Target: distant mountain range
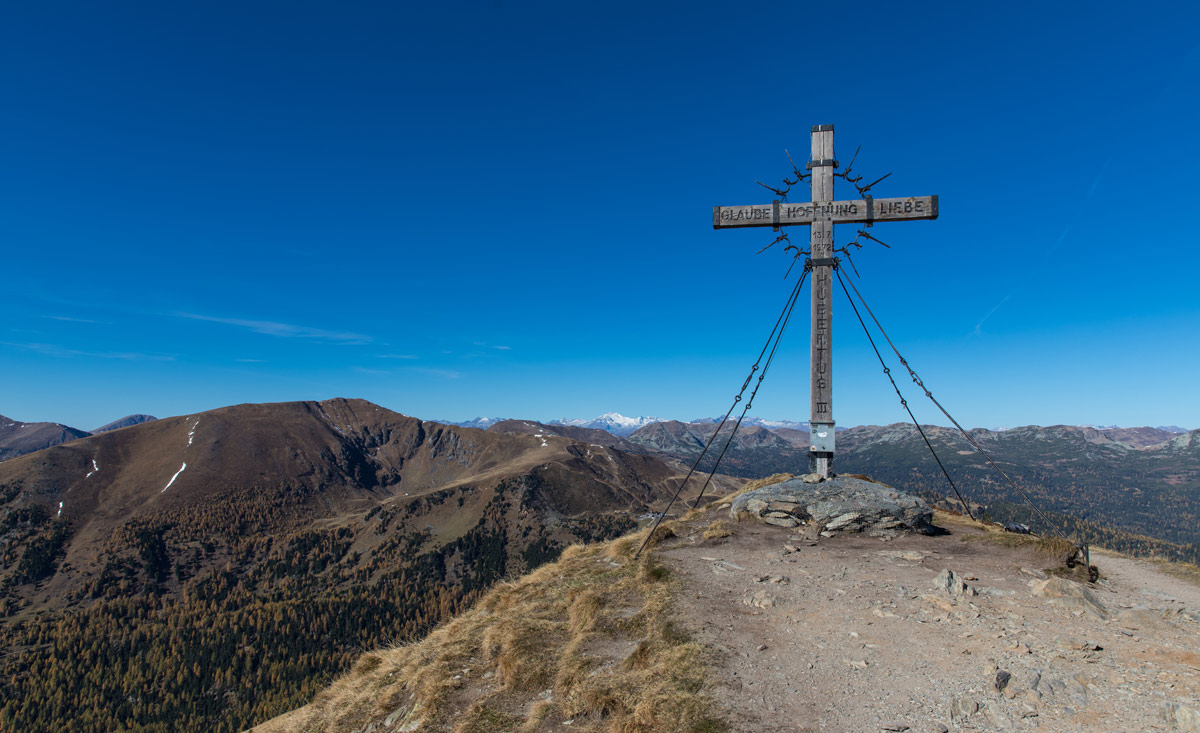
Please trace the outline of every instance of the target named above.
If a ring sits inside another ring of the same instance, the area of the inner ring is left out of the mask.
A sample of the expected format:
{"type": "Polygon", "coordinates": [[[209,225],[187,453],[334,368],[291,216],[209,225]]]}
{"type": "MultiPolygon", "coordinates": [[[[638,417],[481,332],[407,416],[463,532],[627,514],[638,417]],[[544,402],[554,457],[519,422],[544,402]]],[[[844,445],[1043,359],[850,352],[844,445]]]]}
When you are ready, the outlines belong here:
{"type": "MultiPolygon", "coordinates": [[[[615,435],[628,436],[645,426],[658,422],[675,422],[666,418],[652,417],[628,417],[616,412],[609,412],[594,418],[564,418],[536,424],[579,427],[603,430],[615,435]]],[[[771,419],[752,416],[746,416],[742,421],[742,426],[756,426],[771,429],[783,429],[809,432],[808,420],[771,419]]],[[[1160,426],[1152,428],[1124,428],[1114,425],[1105,426],[1083,425],[1082,427],[1092,428],[1103,431],[1159,431],[1165,434],[1179,434],[1189,432],[1189,429],[1176,426],[1160,426]]],[[[478,417],[468,421],[437,421],[446,424],[484,429],[488,429],[498,423],[514,420],[514,418],[496,417],[478,417]]],[[[696,418],[682,424],[697,424],[720,423],[723,416],[696,418]]],[[[994,433],[1014,429],[1010,427],[997,427],[991,429],[994,433]]],[[[851,429],[840,425],[835,428],[838,433],[851,429]]],[[[729,422],[736,422],[736,414],[730,416],[729,422]]]]}
{"type": "MultiPolygon", "coordinates": [[[[12,729],[146,729],[237,730],[303,702],[365,648],[410,640],[472,603],[490,584],[553,559],[569,544],[611,537],[634,526],[636,517],[660,509],[706,444],[716,447],[699,467],[710,470],[733,426],[708,418],[685,423],[607,414],[593,420],[534,421],[481,418],[461,426],[422,421],[361,400],[335,400],[235,406],[157,421],[134,415],[115,423],[129,426],[90,434],[52,423],[22,423],[0,417],[0,439],[33,452],[0,462],[0,643],[0,675],[7,698],[22,700],[12,729]],[[150,689],[161,705],[110,705],[111,700],[136,700],[150,689]]],[[[939,456],[974,509],[998,521],[1019,521],[1118,550],[1200,561],[1200,432],[1156,428],[1099,428],[1058,425],[970,431],[1021,488],[1016,492],[994,473],[956,430],[924,426],[939,456]],[[1038,526],[1022,491],[1051,518],[1048,529],[1038,526]]],[[[914,427],[898,423],[839,431],[835,471],[863,474],[944,504],[950,489],[914,427]]],[[[727,449],[712,497],[727,494],[746,478],[808,469],[808,433],[802,421],[746,420],[727,449]]]]}
{"type": "MultiPolygon", "coordinates": [[[[1162,427],[1109,428],[1057,425],[969,431],[1021,488],[1014,491],[957,430],[935,426],[922,426],[958,487],[969,500],[995,518],[1040,526],[1020,490],[1025,492],[1054,521],[1042,531],[1070,530],[1083,539],[1141,554],[1153,552],[1195,562],[1200,559],[1200,431],[1176,432],[1162,427]],[[1167,543],[1151,547],[1145,543],[1145,535],[1167,543]]],[[[807,473],[810,435],[800,428],[743,424],[726,451],[725,444],[733,428],[729,422],[714,439],[717,422],[707,419],[690,423],[667,421],[650,423],[622,437],[603,429],[503,420],[490,430],[566,436],[572,439],[675,460],[685,468],[693,464],[711,440],[711,446],[698,468],[709,471],[724,450],[720,473],[755,479],[775,473],[807,473]]],[[[914,427],[905,423],[885,426],[860,426],[838,432],[835,471],[868,475],[891,485],[938,500],[954,493],[914,427]]]]}
{"type": "Polygon", "coordinates": [[[0,461],[41,450],[95,434],[155,420],[153,416],[137,414],[127,416],[89,432],[58,423],[44,422],[27,423],[14,420],[0,415],[0,461]]]}
{"type": "MultiPolygon", "coordinates": [[[[651,417],[627,417],[615,412],[610,412],[595,418],[589,419],[565,418],[537,424],[604,430],[614,435],[625,436],[648,424],[663,421],[663,418],[651,417]]],[[[462,421],[446,421],[446,424],[484,429],[488,429],[499,423],[511,421],[513,418],[491,417],[478,417],[472,420],[462,421]]]]}
{"type": "Polygon", "coordinates": [[[552,420],[549,424],[605,430],[615,435],[626,436],[647,425],[654,423],[662,422],[664,418],[654,417],[627,417],[615,412],[609,412],[592,419],[566,419],[552,420]]]}

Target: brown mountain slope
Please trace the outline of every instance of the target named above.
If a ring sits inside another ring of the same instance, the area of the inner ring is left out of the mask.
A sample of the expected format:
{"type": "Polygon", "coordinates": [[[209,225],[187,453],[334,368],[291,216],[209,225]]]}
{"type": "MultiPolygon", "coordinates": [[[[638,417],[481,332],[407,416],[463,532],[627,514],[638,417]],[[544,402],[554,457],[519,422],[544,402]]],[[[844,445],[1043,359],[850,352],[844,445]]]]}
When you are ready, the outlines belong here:
{"type": "MultiPolygon", "coordinates": [[[[764,427],[742,425],[721,462],[721,470],[736,476],[759,477],[781,472],[802,473],[807,471],[809,449],[806,443],[795,443],[792,434],[786,437],[764,427]]],[[[719,426],[715,423],[682,423],[675,420],[646,425],[629,436],[629,440],[655,455],[672,458],[690,466],[700,454],[719,426]]],[[[721,454],[736,421],[731,419],[720,431],[699,466],[702,471],[712,470],[717,457],[721,454]]]]}
{"type": "Polygon", "coordinates": [[[1162,444],[1177,436],[1177,434],[1160,428],[1144,427],[1136,427],[1134,428],[1108,428],[1100,429],[1100,432],[1113,441],[1120,443],[1133,448],[1145,448],[1162,444]]]}
{"type": "MultiPolygon", "coordinates": [[[[88,438],[33,455],[17,458],[0,466],[0,483],[19,490],[18,503],[38,504],[60,517],[74,526],[74,540],[67,560],[81,560],[73,552],[90,550],[122,524],[140,516],[177,512],[234,492],[252,490],[263,499],[278,491],[303,494],[303,520],[311,520],[311,510],[327,516],[463,485],[493,486],[505,478],[527,474],[551,478],[564,469],[581,473],[568,486],[547,496],[555,510],[571,513],[647,505],[656,498],[655,488],[671,473],[656,460],[583,449],[567,440],[521,435],[508,435],[422,422],[361,400],[238,405],[189,416],[170,418],[88,438]]],[[[278,524],[293,519],[279,515],[278,524]]]]}
{"type": "Polygon", "coordinates": [[[549,425],[534,421],[524,420],[502,420],[486,428],[491,431],[513,433],[519,433],[562,436],[583,443],[617,448],[626,452],[641,453],[648,452],[643,448],[622,437],[601,429],[564,425],[549,425]]]}
{"type": "Polygon", "coordinates": [[[88,432],[60,424],[47,422],[27,423],[14,420],[0,415],[0,461],[12,458],[88,436],[88,432]]]}
{"type": "Polygon", "coordinates": [[[303,702],[321,681],[352,659],[352,650],[421,634],[440,619],[465,606],[495,581],[551,560],[569,543],[608,538],[633,527],[633,517],[661,501],[679,480],[675,471],[657,459],[551,436],[496,433],[423,422],[361,400],[241,405],[137,425],[0,463],[0,632],[0,643],[16,652],[0,658],[0,693],[13,704],[0,709],[0,727],[110,729],[165,725],[180,729],[235,730],[303,702]],[[132,696],[142,702],[110,706],[100,703],[132,696]],[[89,669],[108,670],[95,680],[89,669]]]}

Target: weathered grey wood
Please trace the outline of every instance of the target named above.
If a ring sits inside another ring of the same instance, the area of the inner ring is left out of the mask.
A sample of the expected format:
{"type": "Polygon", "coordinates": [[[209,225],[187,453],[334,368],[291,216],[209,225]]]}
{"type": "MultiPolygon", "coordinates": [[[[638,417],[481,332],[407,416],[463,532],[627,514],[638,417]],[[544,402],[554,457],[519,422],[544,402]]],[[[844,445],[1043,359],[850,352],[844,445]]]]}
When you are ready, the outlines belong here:
{"type": "Polygon", "coordinates": [[[933,219],[938,218],[938,199],[936,195],[915,197],[834,201],[834,170],[833,125],[821,125],[812,127],[811,148],[811,201],[797,204],[781,203],[713,208],[713,229],[748,227],[809,225],[812,274],[811,308],[810,470],[826,478],[831,474],[835,445],[835,427],[832,402],[832,299],[834,224],[933,219]]]}
{"type": "MultiPolygon", "coordinates": [[[[810,225],[814,220],[828,218],[834,223],[856,223],[913,220],[929,220],[938,218],[938,200],[936,195],[927,196],[874,199],[869,207],[865,200],[831,201],[818,206],[816,202],[791,203],[785,202],[779,204],[779,225],[810,225]]],[[[713,208],[713,228],[764,227],[773,226],[773,205],[719,206],[713,208]]]]}
{"type": "MultiPolygon", "coordinates": [[[[833,215],[836,208],[825,204],[833,200],[834,188],[833,165],[818,165],[811,169],[811,202],[808,206],[810,219],[810,250],[813,263],[811,292],[810,393],[810,470],[828,478],[832,467],[834,426],[832,396],[832,299],[833,215]],[[826,440],[818,441],[815,433],[819,428],[827,434],[826,440]]],[[[833,125],[814,126],[811,136],[811,161],[832,161],[834,157],[833,125]]]]}

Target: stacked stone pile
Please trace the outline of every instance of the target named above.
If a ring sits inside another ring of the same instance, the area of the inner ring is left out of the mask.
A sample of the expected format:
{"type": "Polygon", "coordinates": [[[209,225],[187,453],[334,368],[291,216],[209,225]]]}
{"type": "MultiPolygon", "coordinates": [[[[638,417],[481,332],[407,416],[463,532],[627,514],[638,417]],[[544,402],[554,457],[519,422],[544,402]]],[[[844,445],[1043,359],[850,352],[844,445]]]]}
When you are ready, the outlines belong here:
{"type": "Polygon", "coordinates": [[[735,498],[730,507],[732,519],[756,519],[772,525],[788,528],[808,525],[825,536],[838,532],[850,533],[865,532],[872,535],[888,535],[906,531],[928,534],[932,532],[932,511],[926,502],[919,498],[879,483],[847,476],[837,476],[823,481],[813,473],[747,492],[735,498]]]}

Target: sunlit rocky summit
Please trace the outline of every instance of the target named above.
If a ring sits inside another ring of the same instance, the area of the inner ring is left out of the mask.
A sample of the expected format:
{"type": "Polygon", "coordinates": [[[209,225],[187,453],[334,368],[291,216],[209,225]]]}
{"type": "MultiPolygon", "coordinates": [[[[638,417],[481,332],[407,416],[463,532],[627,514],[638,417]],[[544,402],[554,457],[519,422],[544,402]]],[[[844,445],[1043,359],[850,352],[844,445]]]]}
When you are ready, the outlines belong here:
{"type": "Polygon", "coordinates": [[[755,518],[767,524],[785,528],[809,527],[815,532],[828,536],[833,532],[864,532],[871,536],[892,537],[909,530],[929,535],[935,531],[932,525],[933,511],[923,499],[864,478],[848,476],[834,476],[824,481],[814,473],[743,492],[732,503],[729,511],[732,519],[755,518]]]}
{"type": "Polygon", "coordinates": [[[895,491],[860,478],[822,482],[776,475],[660,526],[649,539],[647,528],[608,543],[569,548],[559,560],[487,594],[476,605],[414,645],[368,652],[343,676],[304,707],[261,725],[257,731],[782,731],[988,731],[1200,730],[1200,667],[1195,642],[1200,635],[1200,572],[1195,567],[1147,562],[1093,549],[1099,576],[1093,583],[1075,547],[1061,539],[1009,534],[993,524],[926,508],[895,491]],[[882,496],[889,502],[887,527],[846,518],[856,503],[873,504],[882,496]],[[835,508],[809,510],[827,501],[844,502],[835,508]]]}

